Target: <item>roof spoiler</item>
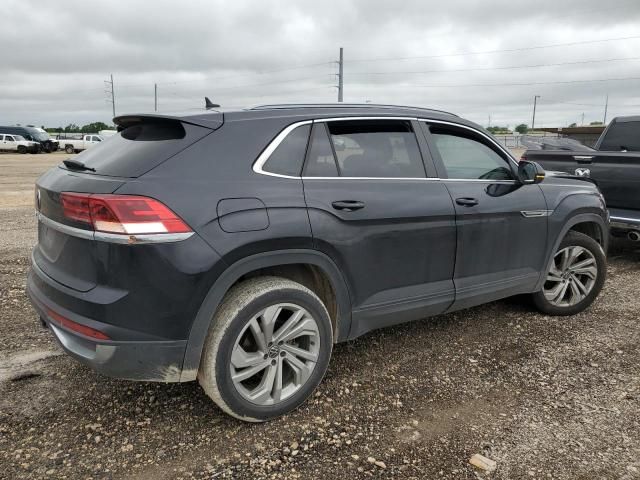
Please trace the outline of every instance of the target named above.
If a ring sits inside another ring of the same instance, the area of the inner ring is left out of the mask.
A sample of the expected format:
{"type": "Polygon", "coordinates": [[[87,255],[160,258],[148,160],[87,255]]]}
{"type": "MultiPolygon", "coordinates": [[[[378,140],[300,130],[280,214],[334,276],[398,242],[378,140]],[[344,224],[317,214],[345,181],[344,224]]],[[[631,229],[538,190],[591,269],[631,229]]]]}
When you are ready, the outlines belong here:
{"type": "Polygon", "coordinates": [[[182,114],[166,115],[168,114],[128,114],[115,117],[112,122],[117,126],[118,132],[133,125],[148,122],[180,122],[190,124],[215,130],[221,127],[224,122],[224,115],[220,112],[201,112],[189,112],[182,114]]]}

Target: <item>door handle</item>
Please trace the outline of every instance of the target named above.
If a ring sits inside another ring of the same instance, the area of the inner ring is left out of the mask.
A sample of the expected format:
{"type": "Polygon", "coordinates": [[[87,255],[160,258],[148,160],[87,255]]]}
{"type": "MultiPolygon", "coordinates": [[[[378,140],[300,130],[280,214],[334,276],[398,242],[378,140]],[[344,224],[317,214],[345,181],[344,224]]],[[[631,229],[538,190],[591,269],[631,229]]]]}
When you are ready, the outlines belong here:
{"type": "Polygon", "coordinates": [[[365,207],[365,203],[360,201],[352,200],[345,200],[341,201],[336,201],[332,202],[333,208],[337,210],[349,211],[353,211],[361,209],[365,207]]]}
{"type": "Polygon", "coordinates": [[[478,205],[479,201],[477,199],[473,198],[464,197],[462,198],[458,198],[455,200],[458,205],[469,207],[473,206],[478,205]]]}
{"type": "Polygon", "coordinates": [[[589,164],[593,162],[593,160],[594,156],[583,156],[575,155],[573,158],[580,164],[589,164]]]}

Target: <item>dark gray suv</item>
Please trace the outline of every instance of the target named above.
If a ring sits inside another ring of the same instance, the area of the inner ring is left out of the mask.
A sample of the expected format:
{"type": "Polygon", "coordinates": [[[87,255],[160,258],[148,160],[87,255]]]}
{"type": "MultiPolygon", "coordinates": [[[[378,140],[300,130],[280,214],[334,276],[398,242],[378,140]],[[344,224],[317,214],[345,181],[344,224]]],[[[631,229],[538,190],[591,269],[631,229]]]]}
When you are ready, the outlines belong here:
{"type": "Polygon", "coordinates": [[[120,133],[44,174],[35,185],[39,235],[28,280],[28,292],[42,320],[69,355],[105,374],[126,379],[171,382],[199,380],[206,393],[226,412],[244,420],[263,421],[293,410],[309,396],[325,374],[333,343],[352,339],[373,329],[461,309],[518,294],[532,294],[534,305],[549,315],[571,315],[591,305],[604,283],[608,219],[603,197],[591,182],[562,174],[546,173],[534,162],[518,162],[481,127],[446,112],[408,107],[340,104],[334,105],[277,105],[232,112],[193,112],[182,115],[128,115],[115,118],[120,133]]]}

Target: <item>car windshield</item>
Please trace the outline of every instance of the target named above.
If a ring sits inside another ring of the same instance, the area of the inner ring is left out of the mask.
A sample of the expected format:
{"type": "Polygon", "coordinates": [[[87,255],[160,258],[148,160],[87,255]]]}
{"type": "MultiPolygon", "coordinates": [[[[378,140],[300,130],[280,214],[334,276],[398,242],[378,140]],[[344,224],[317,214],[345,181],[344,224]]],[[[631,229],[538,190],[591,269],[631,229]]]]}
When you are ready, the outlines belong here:
{"type": "Polygon", "coordinates": [[[14,135],[14,139],[17,141],[26,141],[24,137],[20,135],[14,135]]]}
{"type": "Polygon", "coordinates": [[[41,141],[45,141],[49,139],[50,138],[47,132],[40,132],[36,130],[37,131],[34,131],[30,132],[32,137],[36,140],[41,141]]]}

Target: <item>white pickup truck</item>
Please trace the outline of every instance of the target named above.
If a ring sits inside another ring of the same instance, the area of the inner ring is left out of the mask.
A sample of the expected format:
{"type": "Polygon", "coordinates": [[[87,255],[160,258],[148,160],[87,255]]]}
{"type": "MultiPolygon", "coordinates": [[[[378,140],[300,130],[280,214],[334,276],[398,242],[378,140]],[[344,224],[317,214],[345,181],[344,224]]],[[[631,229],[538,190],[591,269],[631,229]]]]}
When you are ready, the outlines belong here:
{"type": "Polygon", "coordinates": [[[60,147],[64,149],[66,153],[70,154],[74,153],[78,153],[92,146],[97,144],[104,140],[100,135],[92,134],[82,136],[81,138],[58,138],[59,143],[60,147]]]}

